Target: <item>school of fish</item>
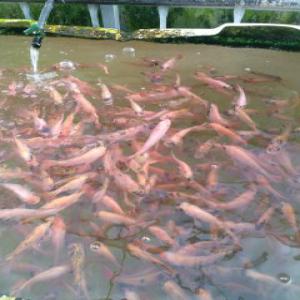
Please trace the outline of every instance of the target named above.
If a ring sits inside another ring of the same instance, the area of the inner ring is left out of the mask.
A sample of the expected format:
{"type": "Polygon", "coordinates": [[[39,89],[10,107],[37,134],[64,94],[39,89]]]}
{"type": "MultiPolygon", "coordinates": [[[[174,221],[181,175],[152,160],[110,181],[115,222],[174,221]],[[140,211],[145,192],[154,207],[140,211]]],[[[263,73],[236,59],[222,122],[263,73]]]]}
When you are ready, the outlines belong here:
{"type": "MultiPolygon", "coordinates": [[[[112,299],[101,289],[97,298],[91,290],[86,267],[94,263],[102,277],[121,290],[122,297],[117,299],[138,300],[159,299],[144,290],[148,287],[159,288],[164,299],[178,300],[191,299],[207,300],[220,299],[270,299],[270,291],[276,288],[300,294],[300,285],[293,282],[286,285],[276,277],[262,272],[257,267],[265,261],[263,257],[241,259],[239,264],[224,264],[236,256],[242,255],[248,246],[244,241],[253,237],[264,239],[270,238],[290,247],[300,247],[299,214],[300,202],[282,191],[282,186],[295,190],[299,189],[300,167],[294,163],[289,151],[290,140],[298,134],[297,121],[285,114],[288,109],[299,109],[300,100],[298,94],[286,99],[260,98],[265,111],[253,109],[246,87],[263,83],[272,87],[282,81],[280,77],[252,71],[243,76],[218,74],[214,68],[195,69],[193,86],[211,90],[212,94],[195,92],[193,88],[182,84],[175,67],[185,59],[181,54],[168,59],[144,58],[141,62],[144,77],[151,88],[139,91],[109,82],[109,67],[102,64],[95,65],[100,77],[105,74],[106,81],[99,79],[95,85],[70,74],[78,65],[66,72],[64,62],[54,65],[59,77],[45,82],[22,82],[17,80],[5,83],[10,70],[0,69],[0,105],[3,113],[16,98],[30,99],[27,107],[16,111],[16,121],[12,124],[1,123],[0,183],[1,195],[0,226],[14,228],[17,234],[15,247],[0,253],[1,273],[11,276],[16,272],[23,272],[7,290],[10,295],[25,297],[36,286],[46,286],[49,291],[64,290],[73,299],[112,299]],[[271,119],[273,124],[269,131],[256,122],[257,113],[271,119]],[[226,108],[212,98],[213,93],[225,99],[226,108]],[[132,266],[123,267],[127,257],[133,260],[132,266]],[[279,218],[285,226],[278,227],[274,221],[279,218]],[[225,298],[228,289],[235,298],[225,298]],[[25,258],[34,254],[35,260],[25,258]],[[52,263],[41,263],[45,258],[52,263]]],[[[64,299],[59,296],[47,299],[64,299]]]]}

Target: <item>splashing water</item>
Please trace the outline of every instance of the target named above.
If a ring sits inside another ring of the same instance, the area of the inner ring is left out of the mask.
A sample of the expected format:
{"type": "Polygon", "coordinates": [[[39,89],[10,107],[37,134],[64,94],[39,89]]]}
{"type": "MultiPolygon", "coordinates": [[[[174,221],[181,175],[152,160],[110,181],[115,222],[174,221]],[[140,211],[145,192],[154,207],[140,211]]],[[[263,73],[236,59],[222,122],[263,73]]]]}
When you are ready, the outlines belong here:
{"type": "Polygon", "coordinates": [[[33,48],[35,47],[30,47],[30,56],[32,68],[34,74],[36,74],[38,71],[38,67],[39,53],[39,49],[33,48]]]}

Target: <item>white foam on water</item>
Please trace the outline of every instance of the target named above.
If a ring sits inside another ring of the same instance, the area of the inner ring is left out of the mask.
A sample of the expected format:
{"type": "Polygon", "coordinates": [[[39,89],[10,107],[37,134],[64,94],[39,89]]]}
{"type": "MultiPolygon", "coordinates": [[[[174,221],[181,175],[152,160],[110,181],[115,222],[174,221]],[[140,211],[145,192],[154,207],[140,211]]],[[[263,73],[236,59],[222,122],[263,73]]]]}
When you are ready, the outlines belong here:
{"type": "Polygon", "coordinates": [[[26,74],[26,78],[29,80],[31,80],[37,82],[48,80],[52,79],[58,76],[59,75],[55,72],[49,72],[45,73],[40,73],[26,74]]]}

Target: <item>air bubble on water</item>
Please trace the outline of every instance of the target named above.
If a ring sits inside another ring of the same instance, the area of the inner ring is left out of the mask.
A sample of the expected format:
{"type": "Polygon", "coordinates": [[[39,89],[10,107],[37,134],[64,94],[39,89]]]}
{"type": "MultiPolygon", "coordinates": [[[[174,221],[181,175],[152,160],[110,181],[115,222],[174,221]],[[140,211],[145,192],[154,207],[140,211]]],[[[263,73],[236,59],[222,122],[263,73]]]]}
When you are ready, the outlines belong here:
{"type": "Polygon", "coordinates": [[[69,60],[65,60],[60,62],[59,63],[59,68],[63,70],[67,70],[67,69],[71,70],[75,70],[76,68],[75,63],[69,60]]]}
{"type": "Polygon", "coordinates": [[[251,70],[251,68],[247,67],[243,69],[247,72],[250,72],[251,70]]]}
{"type": "Polygon", "coordinates": [[[142,241],[150,243],[148,242],[151,242],[151,238],[150,238],[147,236],[143,236],[141,239],[142,241]]]}
{"type": "Polygon", "coordinates": [[[135,52],[136,52],[134,48],[132,47],[124,47],[122,50],[123,55],[125,55],[129,57],[135,57],[135,52]]]}
{"type": "Polygon", "coordinates": [[[104,61],[107,63],[112,62],[116,57],[116,55],[112,54],[106,54],[104,57],[104,61]]]}
{"type": "Polygon", "coordinates": [[[291,284],[292,280],[290,276],[288,274],[284,273],[281,273],[277,274],[277,279],[281,282],[287,284],[291,284]]]}

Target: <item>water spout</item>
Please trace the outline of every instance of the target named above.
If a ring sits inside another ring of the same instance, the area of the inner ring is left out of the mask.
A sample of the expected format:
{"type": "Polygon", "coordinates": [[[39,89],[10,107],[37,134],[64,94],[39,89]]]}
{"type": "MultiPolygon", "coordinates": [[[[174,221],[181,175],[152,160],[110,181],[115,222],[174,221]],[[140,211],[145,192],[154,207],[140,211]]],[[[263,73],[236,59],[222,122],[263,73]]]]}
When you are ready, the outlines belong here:
{"type": "Polygon", "coordinates": [[[42,44],[42,42],[44,35],[44,27],[49,15],[53,8],[55,0],[47,0],[42,10],[37,24],[33,24],[30,28],[27,29],[23,32],[27,35],[32,34],[34,35],[34,37],[31,44],[30,51],[30,56],[33,73],[35,76],[38,72],[38,71],[39,50],[42,44]]]}
{"type": "Polygon", "coordinates": [[[30,56],[32,68],[34,74],[37,74],[38,70],[39,51],[40,50],[34,47],[30,47],[30,56]]]}
{"type": "Polygon", "coordinates": [[[99,27],[100,25],[99,26],[98,10],[98,5],[96,4],[88,4],[88,8],[90,15],[93,28],[94,27],[99,27]]]}
{"type": "Polygon", "coordinates": [[[38,25],[40,29],[44,29],[45,24],[49,16],[49,15],[53,8],[55,0],[47,0],[42,10],[38,21],[38,25]]]}
{"type": "Polygon", "coordinates": [[[167,27],[167,19],[169,11],[169,7],[165,6],[158,6],[159,17],[160,23],[160,29],[166,29],[167,27]]]}
{"type": "Polygon", "coordinates": [[[20,2],[19,4],[25,18],[26,19],[31,19],[31,16],[29,4],[25,2],[20,2]]]}
{"type": "Polygon", "coordinates": [[[234,23],[237,24],[241,23],[243,17],[245,13],[245,8],[244,6],[236,5],[234,9],[234,23]]]}

